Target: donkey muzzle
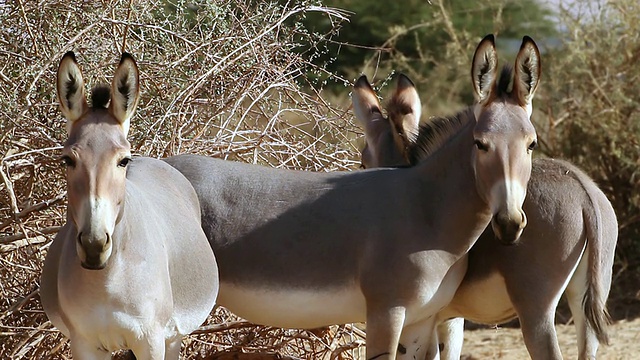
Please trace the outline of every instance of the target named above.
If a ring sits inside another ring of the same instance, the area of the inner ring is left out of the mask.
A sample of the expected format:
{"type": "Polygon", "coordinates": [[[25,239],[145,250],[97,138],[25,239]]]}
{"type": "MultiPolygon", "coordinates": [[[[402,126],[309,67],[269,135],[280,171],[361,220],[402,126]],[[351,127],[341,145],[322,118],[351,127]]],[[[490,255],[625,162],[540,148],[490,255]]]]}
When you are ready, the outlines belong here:
{"type": "Polygon", "coordinates": [[[512,214],[504,213],[499,213],[493,216],[491,223],[493,231],[498,240],[504,245],[516,245],[527,223],[527,219],[523,210],[519,209],[512,214]]]}
{"type": "Polygon", "coordinates": [[[78,236],[77,251],[82,267],[89,270],[99,270],[105,268],[108,260],[111,254],[111,239],[108,233],[104,233],[95,235],[81,232],[78,236]]]}

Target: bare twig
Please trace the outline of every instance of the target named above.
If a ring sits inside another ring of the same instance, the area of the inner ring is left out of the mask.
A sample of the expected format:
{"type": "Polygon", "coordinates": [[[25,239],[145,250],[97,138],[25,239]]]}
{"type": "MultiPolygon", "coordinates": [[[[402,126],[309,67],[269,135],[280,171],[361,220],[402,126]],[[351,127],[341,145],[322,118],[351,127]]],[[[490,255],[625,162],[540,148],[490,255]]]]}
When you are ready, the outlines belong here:
{"type": "Polygon", "coordinates": [[[22,309],[22,307],[34,297],[39,294],[39,289],[35,289],[37,290],[34,290],[22,299],[14,304],[6,311],[0,315],[0,320],[2,320],[11,314],[22,309]]]}
{"type": "Polygon", "coordinates": [[[230,329],[251,328],[255,327],[256,325],[247,321],[231,321],[233,322],[228,322],[220,324],[210,325],[201,327],[193,332],[192,335],[202,334],[207,333],[212,333],[230,330],[230,329]]]}
{"type": "Polygon", "coordinates": [[[24,6],[22,0],[18,0],[19,5],[20,7],[20,11],[28,33],[33,45],[33,49],[36,56],[38,56],[38,45],[26,15],[25,12],[24,6]]]}
{"type": "MultiPolygon", "coordinates": [[[[7,244],[11,243],[12,242],[24,239],[28,237],[29,236],[25,233],[17,233],[17,234],[1,237],[0,238],[0,245],[7,244]]],[[[60,230],[61,226],[52,226],[54,227],[49,227],[41,229],[38,230],[37,233],[48,235],[46,234],[52,234],[56,233],[60,230]]]]}
{"type": "Polygon", "coordinates": [[[125,26],[122,37],[123,37],[122,42],[121,51],[123,54],[126,50],[126,45],[127,37],[129,30],[129,26],[128,22],[129,22],[131,16],[132,6],[132,1],[134,0],[129,0],[127,11],[127,17],[125,26]]]}
{"type": "Polygon", "coordinates": [[[9,194],[10,202],[12,213],[12,219],[8,220],[10,221],[14,220],[19,212],[17,201],[12,183],[6,173],[5,174],[3,163],[0,166],[0,175],[2,178],[5,188],[9,194]]]}
{"type": "MultiPolygon", "coordinates": [[[[28,207],[19,212],[14,215],[13,219],[9,219],[4,222],[0,224],[0,230],[1,230],[8,226],[17,219],[20,219],[33,212],[40,211],[45,209],[62,201],[66,197],[66,193],[60,194],[52,199],[43,201],[39,203],[28,207]]],[[[2,239],[0,239],[0,244],[2,243],[2,239]]]]}

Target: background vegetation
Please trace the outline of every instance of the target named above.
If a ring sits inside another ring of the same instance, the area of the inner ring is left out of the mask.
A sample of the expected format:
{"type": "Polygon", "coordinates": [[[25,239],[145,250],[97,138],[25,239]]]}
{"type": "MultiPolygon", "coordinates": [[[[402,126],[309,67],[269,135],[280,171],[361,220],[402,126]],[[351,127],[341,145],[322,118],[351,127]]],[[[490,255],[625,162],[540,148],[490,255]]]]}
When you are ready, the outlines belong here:
{"type": "Polygon", "coordinates": [[[640,285],[640,85],[640,4],[635,1],[612,1],[600,8],[587,1],[576,3],[573,8],[560,13],[561,24],[566,27],[561,43],[550,51],[545,71],[545,85],[539,101],[541,113],[537,118],[537,128],[543,135],[544,145],[541,149],[545,155],[569,159],[588,172],[605,192],[615,208],[619,220],[620,231],[616,254],[616,263],[610,306],[618,318],[639,315],[640,285]]]}
{"type": "MultiPolygon", "coordinates": [[[[503,62],[511,62],[523,35],[531,35],[543,49],[543,78],[534,103],[534,118],[542,145],[538,156],[566,157],[587,171],[601,186],[615,206],[621,225],[610,305],[616,319],[640,314],[640,270],[639,116],[640,5],[634,0],[621,0],[604,3],[577,0],[553,6],[530,0],[376,2],[368,0],[325,0],[326,8],[311,2],[263,2],[247,0],[185,1],[181,0],[76,2],[22,0],[0,4],[0,176],[0,358],[66,358],[69,345],[47,320],[39,303],[38,280],[47,248],[65,217],[66,185],[57,158],[66,135],[55,97],[55,73],[59,59],[68,50],[76,51],[87,83],[109,82],[122,50],[133,53],[141,70],[142,99],[131,125],[130,140],[136,154],[159,157],[188,151],[242,161],[316,171],[357,170],[362,133],[354,124],[348,96],[350,82],[364,72],[385,95],[395,70],[409,74],[421,92],[425,116],[449,114],[472,102],[469,74],[472,51],[485,33],[496,33],[503,62]]],[[[275,352],[305,358],[355,357],[363,342],[363,331],[350,325],[310,332],[252,326],[219,308],[205,327],[185,341],[184,353],[187,359],[206,358],[212,350],[275,352]]]]}

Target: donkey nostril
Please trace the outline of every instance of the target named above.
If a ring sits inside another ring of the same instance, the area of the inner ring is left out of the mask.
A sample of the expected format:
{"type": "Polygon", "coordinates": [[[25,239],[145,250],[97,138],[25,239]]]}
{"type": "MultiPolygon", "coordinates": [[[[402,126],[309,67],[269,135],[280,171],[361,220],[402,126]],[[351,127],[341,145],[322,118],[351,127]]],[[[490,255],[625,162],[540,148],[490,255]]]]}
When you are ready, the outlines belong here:
{"type": "Polygon", "coordinates": [[[525,212],[522,210],[520,210],[521,218],[521,228],[524,228],[527,224],[527,218],[525,212]]]}
{"type": "Polygon", "coordinates": [[[77,238],[77,242],[80,244],[82,244],[82,232],[79,232],[77,238]]]}

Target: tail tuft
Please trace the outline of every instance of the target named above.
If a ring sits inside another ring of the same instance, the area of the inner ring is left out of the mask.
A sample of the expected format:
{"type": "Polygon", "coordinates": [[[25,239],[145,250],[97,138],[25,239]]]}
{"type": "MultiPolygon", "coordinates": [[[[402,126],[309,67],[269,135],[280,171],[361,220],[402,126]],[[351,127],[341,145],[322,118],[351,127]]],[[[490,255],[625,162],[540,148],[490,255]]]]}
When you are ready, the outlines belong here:
{"type": "Polygon", "coordinates": [[[604,303],[600,299],[599,291],[595,285],[596,284],[590,283],[584,297],[583,303],[583,307],[588,324],[594,331],[598,340],[602,344],[609,345],[608,325],[611,325],[611,318],[604,303]]]}

